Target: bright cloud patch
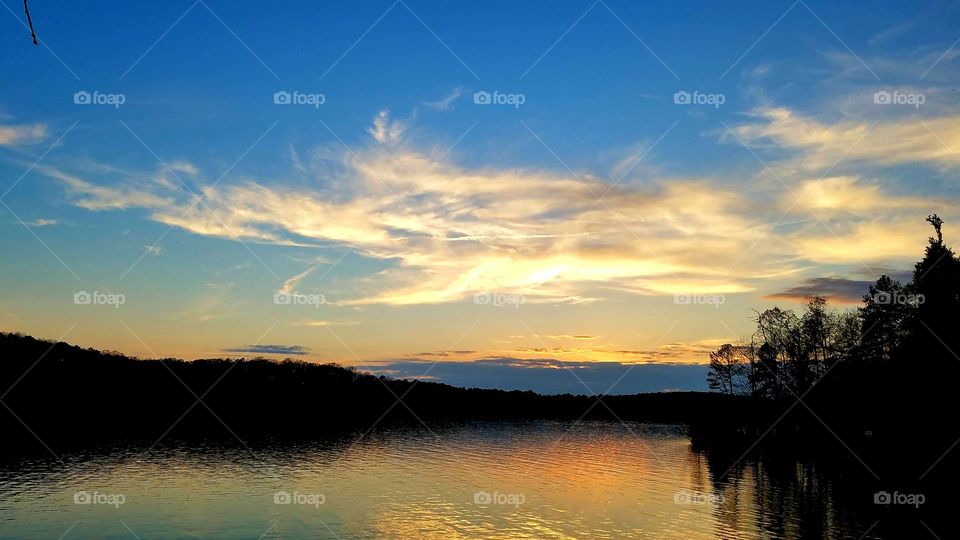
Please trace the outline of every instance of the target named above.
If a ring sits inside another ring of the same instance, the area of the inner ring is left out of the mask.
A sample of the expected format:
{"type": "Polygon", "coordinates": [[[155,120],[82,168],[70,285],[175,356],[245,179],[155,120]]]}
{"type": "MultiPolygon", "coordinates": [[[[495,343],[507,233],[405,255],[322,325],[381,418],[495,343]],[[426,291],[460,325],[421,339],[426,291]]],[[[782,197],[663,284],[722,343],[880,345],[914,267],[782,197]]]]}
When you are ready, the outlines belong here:
{"type": "Polygon", "coordinates": [[[842,159],[846,163],[869,163],[889,166],[908,163],[955,167],[960,166],[960,116],[920,117],[909,117],[873,122],[865,120],[839,120],[831,123],[804,116],[786,108],[763,108],[752,113],[757,121],[732,129],[739,138],[749,143],[765,144],[798,152],[798,156],[792,165],[800,170],[825,171],[842,159]]]}
{"type": "Polygon", "coordinates": [[[0,125],[0,146],[12,146],[20,144],[28,144],[41,141],[47,137],[47,130],[46,125],[37,123],[38,124],[20,125],[0,125]]]}
{"type": "MultiPolygon", "coordinates": [[[[384,112],[378,115],[370,132],[378,144],[358,152],[320,152],[324,160],[298,169],[316,171],[316,189],[250,181],[201,188],[201,200],[182,187],[181,175],[198,176],[195,166],[181,162],[152,176],[150,181],[101,185],[55,170],[44,171],[66,184],[76,205],[92,210],[139,208],[149,210],[152,219],[201,235],[301,246],[345,245],[361,256],[383,262],[386,268],[376,275],[357,278],[360,291],[340,304],[427,304],[461,301],[485,292],[521,294],[525,302],[585,303],[621,294],[731,294],[757,290],[762,281],[796,276],[809,263],[865,264],[909,256],[924,240],[923,199],[887,195],[881,188],[847,175],[804,181],[780,205],[790,210],[790,199],[799,199],[801,206],[831,214],[829,225],[812,221],[787,233],[775,229],[781,211],[752,199],[748,188],[699,179],[674,179],[628,187],[598,177],[525,169],[466,169],[410,148],[401,138],[405,130],[384,112]],[[875,221],[883,211],[900,225],[875,221]],[[858,216],[872,212],[870,220],[858,216]]],[[[813,151],[847,142],[863,133],[857,125],[821,125],[782,109],[771,109],[755,124],[736,129],[746,139],[770,138],[779,143],[813,151]]],[[[289,293],[316,268],[316,264],[289,278],[281,290],[289,293]]]]}

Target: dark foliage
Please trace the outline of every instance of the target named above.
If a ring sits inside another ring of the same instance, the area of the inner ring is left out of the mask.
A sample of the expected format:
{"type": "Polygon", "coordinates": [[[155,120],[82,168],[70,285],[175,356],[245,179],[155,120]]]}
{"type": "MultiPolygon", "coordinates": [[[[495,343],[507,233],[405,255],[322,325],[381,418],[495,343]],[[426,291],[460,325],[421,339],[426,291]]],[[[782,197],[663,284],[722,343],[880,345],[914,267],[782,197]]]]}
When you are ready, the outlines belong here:
{"type": "MultiPolygon", "coordinates": [[[[820,465],[834,469],[839,483],[855,484],[858,491],[920,493],[927,495],[926,517],[952,529],[956,526],[945,520],[956,494],[954,481],[960,469],[960,428],[955,421],[960,408],[954,395],[960,375],[960,331],[960,259],[943,243],[940,218],[934,215],[926,219],[936,228],[922,259],[915,266],[912,282],[904,285],[883,275],[871,286],[858,312],[829,313],[822,298],[812,298],[802,317],[775,307],[757,315],[758,331],[740,350],[758,349],[758,355],[741,355],[743,377],[751,384],[739,385],[755,398],[746,408],[713,410],[709,421],[695,421],[691,431],[696,445],[721,462],[728,460],[733,468],[745,450],[779,456],[814,455],[820,465]]],[[[917,509],[876,505],[872,511],[879,513],[917,513],[917,509]]],[[[712,372],[711,381],[729,369],[712,372]]]]}
{"type": "Polygon", "coordinates": [[[321,365],[294,360],[274,361],[260,358],[237,360],[145,360],[12,334],[0,333],[0,349],[4,355],[0,368],[0,385],[7,393],[1,400],[7,407],[0,410],[0,425],[8,445],[69,442],[139,439],[149,441],[199,437],[249,440],[265,436],[316,437],[333,433],[363,431],[374,425],[477,419],[614,419],[613,410],[618,418],[682,424],[719,402],[740,401],[737,397],[698,393],[644,394],[633,396],[606,396],[600,405],[595,397],[566,395],[542,396],[533,392],[459,388],[440,383],[390,379],[362,373],[333,364],[321,365]]]}

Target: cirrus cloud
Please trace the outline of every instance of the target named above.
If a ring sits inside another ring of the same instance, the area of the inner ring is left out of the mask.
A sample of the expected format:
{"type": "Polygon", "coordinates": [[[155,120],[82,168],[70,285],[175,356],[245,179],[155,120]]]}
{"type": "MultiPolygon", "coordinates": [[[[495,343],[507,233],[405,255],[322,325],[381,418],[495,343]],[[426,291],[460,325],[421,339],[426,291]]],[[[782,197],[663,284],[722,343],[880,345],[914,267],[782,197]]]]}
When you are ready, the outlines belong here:
{"type": "MultiPolygon", "coordinates": [[[[913,216],[927,202],[920,198],[894,196],[853,176],[840,176],[802,182],[796,194],[816,210],[853,213],[827,231],[810,224],[784,232],[775,227],[778,210],[741,185],[701,178],[665,178],[627,186],[599,177],[537,169],[466,168],[396,143],[404,130],[383,112],[376,117],[371,132],[379,143],[355,152],[321,152],[323,163],[306,167],[317,175],[316,187],[253,180],[201,187],[202,201],[175,181],[178,173],[198,176],[197,168],[183,161],[155,176],[150,183],[101,185],[50,168],[44,171],[66,184],[77,206],[93,210],[144,208],[152,219],[199,235],[293,246],[345,246],[364,259],[380,261],[382,270],[353,277],[353,294],[343,296],[338,304],[357,306],[373,304],[404,305],[463,301],[483,292],[522,294],[527,303],[587,303],[621,295],[732,294],[754,291],[767,281],[794,279],[810,264],[875,262],[887,264],[909,255],[924,237],[923,223],[913,216]],[[855,214],[870,211],[870,220],[855,214]]],[[[784,144],[819,149],[822,141],[845,140],[849,130],[833,135],[831,126],[817,128],[782,109],[767,121],[736,129],[745,138],[769,137],[784,144]],[[804,138],[795,133],[794,121],[814,131],[804,138]]],[[[314,271],[316,264],[289,278],[280,290],[291,290],[314,271]]]]}

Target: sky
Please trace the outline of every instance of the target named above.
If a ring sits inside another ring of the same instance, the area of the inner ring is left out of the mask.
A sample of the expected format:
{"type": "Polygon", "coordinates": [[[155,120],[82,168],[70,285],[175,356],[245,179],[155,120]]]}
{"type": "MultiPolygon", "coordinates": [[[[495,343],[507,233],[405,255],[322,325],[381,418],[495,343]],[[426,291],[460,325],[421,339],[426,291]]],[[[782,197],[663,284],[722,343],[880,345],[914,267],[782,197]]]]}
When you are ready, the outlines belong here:
{"type": "Polygon", "coordinates": [[[869,283],[885,273],[905,280],[931,234],[926,215],[940,213],[948,245],[956,238],[960,128],[958,73],[960,5],[948,2],[629,2],[613,0],[559,2],[290,2],[278,7],[212,0],[133,3],[114,1],[33,3],[30,11],[41,45],[33,46],[19,3],[3,0],[0,58],[0,261],[0,329],[145,357],[290,357],[460,385],[577,393],[702,389],[709,351],[751,335],[754,311],[777,305],[801,311],[806,296],[822,293],[838,309],[853,309],[869,283]]]}

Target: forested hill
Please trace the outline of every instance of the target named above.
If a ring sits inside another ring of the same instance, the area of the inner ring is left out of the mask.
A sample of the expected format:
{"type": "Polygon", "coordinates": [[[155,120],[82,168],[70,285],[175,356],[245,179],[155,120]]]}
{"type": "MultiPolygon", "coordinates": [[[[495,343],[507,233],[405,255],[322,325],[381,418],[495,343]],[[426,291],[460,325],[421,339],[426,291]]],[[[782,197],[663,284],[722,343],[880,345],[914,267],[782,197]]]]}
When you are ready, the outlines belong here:
{"type": "Polygon", "coordinates": [[[233,360],[207,359],[188,361],[175,359],[147,360],[0,332],[0,385],[5,393],[0,416],[6,441],[31,443],[66,437],[72,439],[161,438],[168,429],[167,437],[232,437],[230,430],[242,439],[264,435],[308,437],[334,432],[365,430],[373,426],[402,422],[416,424],[455,420],[516,419],[595,419],[687,423],[722,404],[742,403],[742,398],[697,392],[605,396],[600,404],[595,397],[566,395],[544,396],[531,392],[460,388],[436,382],[401,380],[375,376],[332,364],[317,364],[294,360],[274,361],[261,358],[233,360]]]}

